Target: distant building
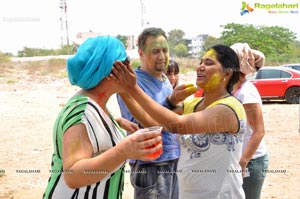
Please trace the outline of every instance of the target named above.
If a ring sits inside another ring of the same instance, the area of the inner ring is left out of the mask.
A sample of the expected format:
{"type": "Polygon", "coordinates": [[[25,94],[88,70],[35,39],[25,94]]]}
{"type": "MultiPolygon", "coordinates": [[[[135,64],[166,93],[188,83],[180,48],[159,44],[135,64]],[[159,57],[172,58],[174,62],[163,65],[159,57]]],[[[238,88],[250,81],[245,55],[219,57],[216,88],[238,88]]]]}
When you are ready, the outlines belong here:
{"type": "MultiPolygon", "coordinates": [[[[94,38],[98,36],[103,36],[107,34],[94,32],[89,31],[91,32],[81,32],[77,34],[75,39],[73,41],[72,39],[73,47],[73,52],[76,53],[79,47],[86,39],[90,38],[94,38]]],[[[137,58],[139,57],[138,54],[136,47],[137,47],[137,42],[134,35],[130,35],[128,36],[127,37],[127,46],[126,50],[129,57],[132,58],[137,58]]]]}
{"type": "Polygon", "coordinates": [[[103,33],[99,33],[90,31],[91,32],[81,32],[77,34],[75,40],[74,39],[73,43],[76,43],[80,45],[82,43],[87,39],[89,38],[93,38],[99,36],[104,35],[103,33]]]}
{"type": "Polygon", "coordinates": [[[135,49],[137,45],[137,41],[135,40],[135,36],[134,35],[131,35],[127,36],[127,50],[131,50],[135,49]]]}
{"type": "Polygon", "coordinates": [[[72,39],[73,45],[73,51],[76,52],[79,47],[86,39],[90,38],[94,38],[98,36],[104,35],[103,33],[99,33],[90,31],[91,32],[81,32],[77,34],[75,39],[73,41],[72,39]]]}
{"type": "Polygon", "coordinates": [[[205,40],[207,39],[208,35],[209,34],[202,34],[195,37],[185,39],[187,44],[188,50],[189,57],[190,56],[195,58],[199,58],[199,54],[201,51],[205,40]]]}

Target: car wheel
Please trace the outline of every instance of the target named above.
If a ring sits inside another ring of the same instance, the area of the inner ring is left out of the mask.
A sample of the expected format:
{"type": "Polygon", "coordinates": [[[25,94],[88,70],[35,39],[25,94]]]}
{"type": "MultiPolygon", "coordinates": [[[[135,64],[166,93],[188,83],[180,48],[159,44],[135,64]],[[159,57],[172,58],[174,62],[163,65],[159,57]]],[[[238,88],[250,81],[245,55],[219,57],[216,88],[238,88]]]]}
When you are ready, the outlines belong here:
{"type": "Polygon", "coordinates": [[[285,94],[285,98],[288,103],[293,104],[297,104],[299,103],[300,93],[300,87],[292,87],[288,89],[285,94]]]}

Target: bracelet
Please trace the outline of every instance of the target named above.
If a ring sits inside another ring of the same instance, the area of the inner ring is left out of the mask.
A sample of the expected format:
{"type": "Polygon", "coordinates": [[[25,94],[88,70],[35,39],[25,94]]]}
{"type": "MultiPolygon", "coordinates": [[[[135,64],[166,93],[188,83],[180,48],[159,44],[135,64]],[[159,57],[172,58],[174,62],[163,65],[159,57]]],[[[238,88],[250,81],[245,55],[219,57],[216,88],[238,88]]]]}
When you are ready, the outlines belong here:
{"type": "Polygon", "coordinates": [[[172,110],[178,107],[176,106],[174,106],[171,102],[167,96],[166,99],[166,104],[168,105],[168,109],[169,107],[171,111],[172,110]]]}

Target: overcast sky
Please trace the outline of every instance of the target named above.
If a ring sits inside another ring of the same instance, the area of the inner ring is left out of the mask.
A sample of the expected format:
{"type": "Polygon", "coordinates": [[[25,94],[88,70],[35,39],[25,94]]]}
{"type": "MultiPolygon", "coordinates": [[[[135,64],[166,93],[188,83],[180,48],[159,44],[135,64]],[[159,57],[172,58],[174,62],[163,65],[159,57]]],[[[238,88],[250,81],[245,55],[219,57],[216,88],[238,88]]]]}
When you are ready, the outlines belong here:
{"type": "MultiPolygon", "coordinates": [[[[246,2],[253,8],[255,3],[299,4],[299,8],[289,9],[270,9],[273,11],[295,11],[299,13],[275,13],[271,14],[265,9],[255,8],[253,12],[241,16],[240,13],[242,5],[242,0],[233,0],[227,1],[215,0],[143,0],[145,10],[144,15],[145,21],[149,22],[149,26],[161,27],[167,32],[173,29],[180,29],[184,31],[187,37],[195,36],[201,34],[208,34],[219,38],[223,26],[228,23],[233,23],[273,26],[277,25],[287,28],[296,33],[299,41],[300,35],[300,0],[247,0],[246,2]]],[[[61,13],[60,4],[60,0],[10,0],[8,1],[1,1],[0,10],[0,51],[5,52],[11,52],[15,54],[18,50],[22,50],[25,46],[29,47],[48,48],[59,48],[61,41],[61,26],[60,19],[61,13]]],[[[138,35],[142,27],[141,0],[67,0],[67,15],[70,41],[74,40],[77,33],[90,31],[113,35],[138,35]]]]}

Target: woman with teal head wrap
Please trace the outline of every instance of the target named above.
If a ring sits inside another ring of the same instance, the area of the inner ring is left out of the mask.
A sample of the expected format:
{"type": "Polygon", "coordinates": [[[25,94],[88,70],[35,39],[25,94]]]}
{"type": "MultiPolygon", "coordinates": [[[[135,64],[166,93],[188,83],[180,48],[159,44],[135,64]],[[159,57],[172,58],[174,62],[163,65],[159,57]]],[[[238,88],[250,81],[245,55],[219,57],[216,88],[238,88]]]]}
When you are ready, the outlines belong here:
{"type": "Polygon", "coordinates": [[[51,170],[51,174],[43,198],[47,199],[51,198],[68,199],[72,198],[85,199],[95,198],[112,199],[122,198],[122,194],[124,182],[124,172],[125,164],[127,159],[139,159],[145,161],[151,161],[157,158],[149,155],[163,149],[161,143],[149,149],[144,148],[151,146],[155,143],[161,142],[161,133],[156,131],[148,131],[141,133],[136,133],[126,136],[106,107],[108,101],[112,95],[116,93],[125,92],[123,88],[117,80],[113,78],[106,78],[111,72],[114,63],[122,64],[126,59],[126,51],[121,41],[114,37],[110,36],[103,36],[86,40],[80,47],[75,56],[67,60],[67,68],[70,82],[82,88],[72,97],[69,100],[62,109],[57,118],[53,129],[53,143],[54,149],[52,157],[51,170]]]}
{"type": "Polygon", "coordinates": [[[67,68],[69,79],[72,85],[76,85],[84,89],[90,89],[94,87],[104,78],[110,74],[113,64],[117,60],[124,61],[126,58],[126,52],[124,46],[122,42],[116,38],[111,36],[99,36],[95,38],[90,38],[85,41],[79,48],[76,54],[72,57],[67,60],[67,68]]]}

